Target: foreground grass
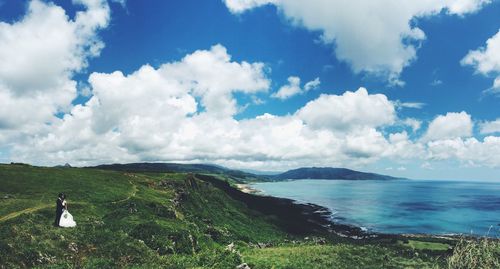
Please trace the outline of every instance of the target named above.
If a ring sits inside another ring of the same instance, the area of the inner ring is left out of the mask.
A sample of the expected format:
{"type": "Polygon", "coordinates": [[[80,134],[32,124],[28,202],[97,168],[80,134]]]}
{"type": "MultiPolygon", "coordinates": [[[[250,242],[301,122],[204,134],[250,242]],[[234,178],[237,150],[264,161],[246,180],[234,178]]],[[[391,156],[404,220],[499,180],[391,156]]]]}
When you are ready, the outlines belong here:
{"type": "Polygon", "coordinates": [[[462,238],[455,247],[452,255],[448,259],[448,267],[451,268],[461,269],[474,268],[481,269],[500,268],[500,244],[497,240],[493,240],[488,238],[468,239],[462,238]]]}
{"type": "MultiPolygon", "coordinates": [[[[436,242],[436,240],[396,238],[361,241],[342,238],[329,234],[323,234],[321,240],[312,240],[285,231],[277,217],[249,209],[245,203],[233,199],[220,189],[187,173],[131,173],[72,168],[43,168],[20,165],[0,165],[0,243],[0,268],[234,268],[244,262],[252,268],[444,268],[464,263],[460,257],[467,253],[475,254],[484,252],[459,244],[448,262],[450,242],[436,242]],[[75,228],[63,229],[52,227],[55,198],[62,191],[69,194],[70,211],[79,225],[75,228]]],[[[493,257],[498,254],[498,242],[487,242],[496,246],[496,251],[486,252],[493,257]]]]}
{"type": "Polygon", "coordinates": [[[284,239],[287,235],[278,229],[261,214],[249,210],[242,204],[227,198],[222,191],[198,181],[188,174],[133,174],[85,169],[41,168],[28,166],[0,165],[0,197],[5,198],[0,200],[0,268],[36,267],[75,268],[155,267],[180,268],[232,268],[240,263],[240,256],[225,250],[226,245],[233,241],[250,240],[272,241],[284,239]],[[55,199],[60,191],[68,192],[70,210],[79,225],[71,230],[52,227],[55,199]]]}
{"type": "Polygon", "coordinates": [[[277,269],[284,268],[310,269],[317,268],[438,268],[440,261],[429,257],[407,256],[403,255],[392,249],[381,246],[367,244],[361,246],[349,244],[337,244],[333,245],[311,245],[289,246],[265,249],[249,249],[243,252],[244,260],[249,264],[251,268],[273,268],[277,269]]]}

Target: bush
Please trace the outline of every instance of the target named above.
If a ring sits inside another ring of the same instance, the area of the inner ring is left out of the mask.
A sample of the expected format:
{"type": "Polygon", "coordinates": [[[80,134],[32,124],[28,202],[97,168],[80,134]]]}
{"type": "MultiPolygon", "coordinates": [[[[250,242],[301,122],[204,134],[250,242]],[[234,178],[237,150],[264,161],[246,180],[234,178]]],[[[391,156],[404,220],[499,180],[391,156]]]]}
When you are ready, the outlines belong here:
{"type": "Polygon", "coordinates": [[[470,268],[481,269],[500,268],[500,243],[498,240],[490,239],[485,237],[476,239],[468,240],[462,237],[455,247],[452,255],[448,259],[448,268],[453,269],[466,269],[470,268]]]}
{"type": "Polygon", "coordinates": [[[142,241],[150,248],[156,251],[159,255],[174,254],[193,254],[193,252],[197,250],[196,238],[187,231],[180,229],[174,229],[167,226],[163,226],[153,222],[141,224],[134,228],[130,234],[130,236],[142,241]]]}

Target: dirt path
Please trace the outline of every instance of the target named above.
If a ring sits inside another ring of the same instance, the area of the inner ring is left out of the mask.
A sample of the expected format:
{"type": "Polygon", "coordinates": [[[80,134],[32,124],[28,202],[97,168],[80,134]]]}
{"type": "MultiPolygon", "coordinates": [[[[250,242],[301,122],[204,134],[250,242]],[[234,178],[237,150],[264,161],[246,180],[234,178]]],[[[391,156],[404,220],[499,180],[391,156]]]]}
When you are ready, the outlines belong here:
{"type": "Polygon", "coordinates": [[[129,182],[132,186],[132,190],[128,196],[126,198],[119,200],[111,202],[113,204],[115,204],[126,201],[130,199],[136,195],[138,191],[138,188],[130,179],[129,182]]]}
{"type": "MultiPolygon", "coordinates": [[[[18,211],[12,212],[6,215],[0,217],[0,222],[3,222],[10,219],[15,218],[23,214],[28,213],[33,213],[33,212],[47,208],[53,207],[55,210],[55,205],[52,203],[48,204],[43,204],[28,208],[18,211]]],[[[73,203],[70,204],[73,204],[84,205],[89,203],[83,202],[77,202],[73,203]]]]}
{"type": "MultiPolygon", "coordinates": [[[[3,222],[10,219],[15,218],[21,215],[21,214],[30,213],[43,209],[51,207],[55,205],[52,203],[48,204],[43,204],[17,211],[10,213],[4,216],[0,216],[0,222],[3,222]]],[[[138,191],[138,188],[130,179],[129,182],[132,186],[132,190],[131,191],[127,197],[123,199],[111,202],[112,204],[116,204],[130,199],[136,195],[138,191]]],[[[85,204],[87,203],[82,203],[76,202],[78,203],[71,203],[74,204],[85,204]]]]}
{"type": "Polygon", "coordinates": [[[22,214],[35,212],[36,211],[53,206],[53,204],[44,204],[29,208],[28,208],[18,211],[13,212],[1,217],[0,218],[0,222],[1,222],[17,217],[22,214]]]}

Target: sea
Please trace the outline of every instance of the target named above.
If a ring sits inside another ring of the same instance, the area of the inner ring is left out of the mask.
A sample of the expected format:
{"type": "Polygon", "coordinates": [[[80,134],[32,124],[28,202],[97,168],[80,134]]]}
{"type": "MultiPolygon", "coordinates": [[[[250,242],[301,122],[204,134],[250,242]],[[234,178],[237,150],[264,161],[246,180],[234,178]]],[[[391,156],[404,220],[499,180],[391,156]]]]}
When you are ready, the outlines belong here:
{"type": "Polygon", "coordinates": [[[432,234],[436,235],[463,234],[477,236],[500,237],[500,183],[471,181],[400,180],[325,180],[306,179],[277,182],[261,183],[252,184],[252,187],[267,195],[292,199],[299,203],[313,203],[328,208],[332,213],[331,217],[334,222],[358,226],[372,232],[399,234],[432,234]]]}

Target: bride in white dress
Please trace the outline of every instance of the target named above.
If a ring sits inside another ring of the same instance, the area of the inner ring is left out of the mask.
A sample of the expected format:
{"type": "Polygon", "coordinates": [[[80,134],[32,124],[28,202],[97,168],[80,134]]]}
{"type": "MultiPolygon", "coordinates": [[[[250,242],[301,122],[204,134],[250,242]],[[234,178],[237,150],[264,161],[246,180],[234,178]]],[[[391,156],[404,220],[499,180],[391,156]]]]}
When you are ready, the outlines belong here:
{"type": "Polygon", "coordinates": [[[74,227],[76,226],[76,222],[73,220],[73,216],[71,215],[67,209],[67,203],[64,199],[62,203],[64,208],[59,222],[59,226],[62,227],[74,227]]]}

